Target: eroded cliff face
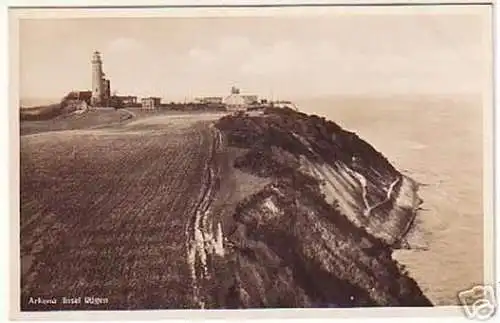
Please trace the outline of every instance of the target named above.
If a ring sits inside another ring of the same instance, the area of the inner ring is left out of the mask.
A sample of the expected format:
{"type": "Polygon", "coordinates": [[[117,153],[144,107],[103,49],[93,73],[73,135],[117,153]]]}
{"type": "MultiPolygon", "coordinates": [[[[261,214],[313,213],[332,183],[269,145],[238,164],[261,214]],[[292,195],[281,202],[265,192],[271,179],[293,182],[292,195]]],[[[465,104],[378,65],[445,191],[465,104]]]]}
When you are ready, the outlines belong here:
{"type": "Polygon", "coordinates": [[[232,170],[233,183],[240,181],[241,186],[253,180],[254,185],[234,203],[234,208],[223,208],[227,214],[219,214],[224,234],[224,255],[209,255],[213,268],[212,273],[200,290],[199,295],[203,307],[230,308],[271,307],[345,307],[368,306],[427,306],[431,305],[418,286],[391,257],[392,249],[398,246],[413,223],[416,209],[421,202],[416,193],[417,187],[415,182],[399,173],[384,156],[355,134],[344,130],[333,122],[287,109],[269,109],[260,115],[225,116],[215,124],[221,134],[227,151],[232,151],[232,158],[225,159],[228,169],[232,170]]]}

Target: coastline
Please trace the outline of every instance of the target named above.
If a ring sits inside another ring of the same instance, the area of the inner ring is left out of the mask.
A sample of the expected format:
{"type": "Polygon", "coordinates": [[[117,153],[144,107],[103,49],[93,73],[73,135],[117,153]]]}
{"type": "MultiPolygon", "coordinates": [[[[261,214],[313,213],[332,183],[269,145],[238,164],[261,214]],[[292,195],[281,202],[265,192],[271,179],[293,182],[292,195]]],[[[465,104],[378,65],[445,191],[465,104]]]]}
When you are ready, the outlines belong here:
{"type": "Polygon", "coordinates": [[[401,181],[394,191],[391,200],[387,203],[392,203],[392,207],[383,209],[382,206],[379,211],[374,214],[379,219],[372,222],[371,233],[381,239],[393,249],[398,249],[406,247],[406,238],[415,225],[418,214],[418,209],[423,202],[418,193],[419,185],[414,179],[402,174],[400,175],[401,181]]]}
{"type": "MultiPolygon", "coordinates": [[[[392,232],[404,233],[401,245],[393,250],[393,258],[405,266],[411,275],[434,304],[440,306],[457,305],[456,293],[472,284],[483,283],[487,264],[484,221],[488,217],[484,209],[483,122],[485,104],[480,97],[467,96],[430,95],[395,97],[377,99],[367,96],[327,98],[319,100],[299,102],[301,109],[332,119],[345,129],[354,131],[387,157],[390,162],[399,172],[415,180],[415,193],[425,201],[419,207],[417,196],[413,213],[388,215],[395,204],[386,207],[384,214],[386,228],[382,224],[374,230],[379,234],[393,223],[401,222],[401,231],[391,227],[392,232]],[[447,273],[436,276],[436,272],[447,273]],[[413,218],[413,224],[406,223],[413,218]],[[468,163],[458,163],[465,159],[468,163]],[[450,265],[455,269],[449,272],[450,265]]],[[[392,197],[394,202],[400,187],[396,187],[392,197]]],[[[387,189],[388,183],[382,186],[387,189]]]]}
{"type": "Polygon", "coordinates": [[[421,184],[409,176],[402,175],[402,184],[398,195],[395,199],[395,206],[399,207],[405,210],[405,212],[410,212],[410,217],[407,222],[400,232],[400,234],[393,246],[394,249],[413,249],[407,240],[412,232],[418,230],[417,225],[420,206],[425,202],[418,193],[421,184]]]}

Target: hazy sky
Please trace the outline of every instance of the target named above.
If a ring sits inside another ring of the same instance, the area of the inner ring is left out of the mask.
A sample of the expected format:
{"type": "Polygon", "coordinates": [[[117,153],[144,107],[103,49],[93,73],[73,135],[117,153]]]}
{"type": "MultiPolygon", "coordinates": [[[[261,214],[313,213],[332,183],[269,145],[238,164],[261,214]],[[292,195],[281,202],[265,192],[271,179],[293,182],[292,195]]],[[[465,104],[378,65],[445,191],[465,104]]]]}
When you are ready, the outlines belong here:
{"type": "Polygon", "coordinates": [[[20,98],[60,97],[71,89],[91,89],[91,54],[96,49],[103,54],[104,71],[111,80],[111,89],[119,94],[158,95],[169,101],[205,95],[226,95],[232,85],[238,85],[244,92],[279,98],[294,98],[340,94],[479,93],[488,81],[489,75],[485,71],[490,43],[490,34],[484,30],[489,21],[489,8],[480,10],[476,7],[468,13],[455,14],[450,10],[440,10],[435,13],[408,11],[403,14],[370,14],[366,12],[341,13],[314,17],[280,17],[130,18],[24,19],[19,23],[20,65],[20,98]]]}

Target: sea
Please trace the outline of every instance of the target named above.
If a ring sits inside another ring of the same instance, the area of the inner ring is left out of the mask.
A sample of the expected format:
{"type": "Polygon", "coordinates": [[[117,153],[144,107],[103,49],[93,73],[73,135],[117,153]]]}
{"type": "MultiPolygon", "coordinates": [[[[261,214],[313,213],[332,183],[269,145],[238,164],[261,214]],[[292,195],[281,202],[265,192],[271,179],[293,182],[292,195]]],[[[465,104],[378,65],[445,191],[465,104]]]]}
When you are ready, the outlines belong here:
{"type": "Polygon", "coordinates": [[[19,100],[19,104],[21,108],[27,108],[39,106],[48,105],[58,103],[60,102],[60,99],[54,98],[50,98],[32,97],[28,97],[26,98],[22,98],[19,100]]]}
{"type": "Polygon", "coordinates": [[[424,202],[417,218],[417,228],[420,232],[419,248],[395,251],[394,258],[405,266],[411,277],[415,279],[426,296],[436,305],[459,305],[457,293],[474,285],[482,283],[484,274],[483,206],[483,101],[480,96],[438,95],[422,96],[396,96],[376,97],[358,96],[308,99],[296,102],[301,111],[322,116],[335,122],[345,129],[355,132],[379,151],[401,172],[422,183],[419,193],[424,202]]]}

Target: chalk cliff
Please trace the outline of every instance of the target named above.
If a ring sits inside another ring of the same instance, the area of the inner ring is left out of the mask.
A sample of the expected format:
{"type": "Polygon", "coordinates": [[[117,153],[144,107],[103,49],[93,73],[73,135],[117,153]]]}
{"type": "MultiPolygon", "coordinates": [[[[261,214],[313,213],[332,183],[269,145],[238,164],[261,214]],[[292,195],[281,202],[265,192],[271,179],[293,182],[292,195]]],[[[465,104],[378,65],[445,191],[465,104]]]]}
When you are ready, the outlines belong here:
{"type": "Polygon", "coordinates": [[[250,116],[243,114],[223,117],[215,124],[223,136],[227,151],[233,151],[233,158],[227,159],[235,181],[252,187],[235,205],[223,219],[224,256],[213,255],[213,276],[205,283],[200,293],[204,307],[242,308],[261,307],[346,307],[369,306],[431,306],[430,302],[423,294],[417,284],[391,256],[393,249],[398,247],[413,222],[418,205],[422,202],[417,195],[417,184],[394,168],[383,155],[354,133],[346,131],[333,122],[287,109],[267,109],[263,114],[250,116]]]}

